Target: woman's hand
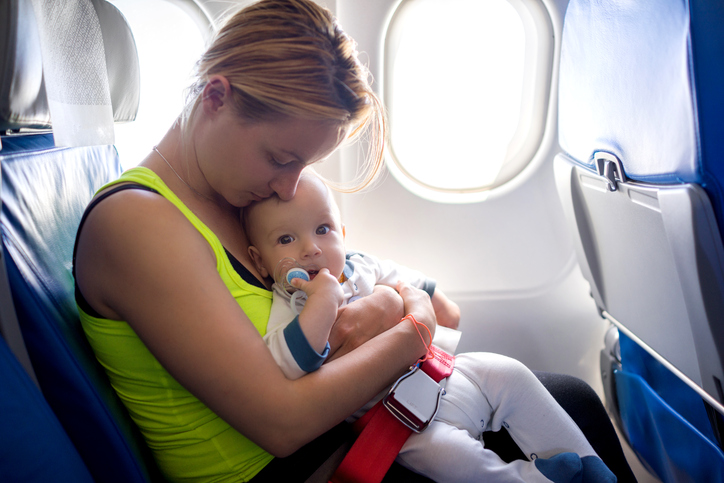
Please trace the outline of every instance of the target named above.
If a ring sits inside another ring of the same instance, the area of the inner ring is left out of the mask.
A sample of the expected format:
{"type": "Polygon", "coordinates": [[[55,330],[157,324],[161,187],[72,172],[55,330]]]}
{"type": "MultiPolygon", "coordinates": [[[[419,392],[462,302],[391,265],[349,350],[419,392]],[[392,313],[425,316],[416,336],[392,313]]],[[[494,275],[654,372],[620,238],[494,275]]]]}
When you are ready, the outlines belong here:
{"type": "Polygon", "coordinates": [[[353,350],[374,337],[396,325],[405,314],[405,308],[403,300],[395,290],[389,287],[377,285],[374,289],[373,294],[358,300],[339,309],[338,317],[329,336],[330,354],[327,361],[335,359],[353,350]]]}
{"type": "Polygon", "coordinates": [[[336,322],[332,329],[329,339],[330,347],[330,355],[327,361],[333,360],[355,349],[374,337],[397,325],[405,315],[412,314],[418,322],[427,326],[433,336],[437,325],[432,303],[428,294],[405,283],[399,283],[396,291],[386,286],[379,285],[375,287],[373,294],[356,301],[341,308],[336,322]]]}
{"type": "Polygon", "coordinates": [[[416,288],[404,282],[400,282],[397,286],[397,290],[404,301],[405,314],[412,314],[417,322],[425,325],[430,331],[431,336],[434,337],[435,331],[437,324],[434,309],[429,295],[424,291],[416,288]]]}

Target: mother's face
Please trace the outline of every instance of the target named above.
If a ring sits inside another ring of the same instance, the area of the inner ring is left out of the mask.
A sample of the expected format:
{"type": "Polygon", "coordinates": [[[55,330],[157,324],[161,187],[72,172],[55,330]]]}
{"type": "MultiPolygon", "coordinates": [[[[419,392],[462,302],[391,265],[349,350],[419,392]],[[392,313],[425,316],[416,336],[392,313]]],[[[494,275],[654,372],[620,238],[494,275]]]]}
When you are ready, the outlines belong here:
{"type": "Polygon", "coordinates": [[[270,121],[253,122],[240,120],[233,110],[227,109],[219,112],[209,129],[203,152],[199,153],[199,166],[210,186],[229,203],[237,207],[243,207],[254,201],[270,197],[275,193],[283,200],[289,200],[294,196],[301,171],[306,166],[326,158],[338,147],[346,132],[335,123],[294,118],[286,118],[270,121]]]}

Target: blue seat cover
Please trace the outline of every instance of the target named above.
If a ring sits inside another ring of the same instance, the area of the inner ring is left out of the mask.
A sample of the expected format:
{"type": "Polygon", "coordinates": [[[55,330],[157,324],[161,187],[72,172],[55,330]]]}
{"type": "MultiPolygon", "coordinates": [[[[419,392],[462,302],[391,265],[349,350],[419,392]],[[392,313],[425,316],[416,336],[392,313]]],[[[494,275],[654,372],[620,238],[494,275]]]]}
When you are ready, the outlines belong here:
{"type": "MultiPolygon", "coordinates": [[[[559,101],[559,143],[575,164],[596,173],[593,152],[606,151],[621,160],[627,180],[654,185],[676,185],[687,182],[704,188],[716,218],[712,231],[721,232],[724,218],[724,2],[707,0],[665,0],[655,1],[609,0],[570,0],[564,22],[560,66],[559,101]]],[[[617,397],[626,437],[643,461],[662,481],[724,481],[724,459],[701,397],[621,332],[620,337],[622,370],[615,373],[617,397]]],[[[597,276],[601,265],[614,266],[619,274],[645,258],[647,249],[654,251],[652,241],[631,235],[639,232],[627,225],[621,211],[601,225],[609,232],[582,231],[588,247],[615,246],[606,260],[588,256],[597,276]],[[625,239],[627,246],[617,244],[625,239]]],[[[664,291],[653,292],[655,284],[680,289],[681,272],[677,272],[668,277],[650,278],[646,287],[625,284],[631,295],[619,298],[617,307],[600,306],[629,329],[654,327],[662,320],[650,316],[657,295],[660,301],[664,291]]],[[[702,329],[693,323],[712,324],[699,331],[721,343],[721,320],[708,314],[694,316],[690,330],[702,329]]],[[[722,263],[701,250],[696,261],[703,272],[720,267],[722,263]]],[[[611,203],[596,205],[599,222],[612,212],[611,203]]],[[[721,308],[721,298],[707,297],[705,309],[721,308]]],[[[686,308],[682,303],[682,323],[688,324],[686,308]]],[[[712,380],[702,370],[705,386],[712,380]]],[[[665,328],[658,332],[663,338],[669,335],[665,328]]],[[[578,197],[580,213],[587,213],[578,197]]],[[[600,290],[601,282],[588,280],[600,290]]],[[[660,251],[658,260],[668,260],[660,251]]],[[[655,273],[646,271],[642,279],[655,273]]]]}
{"type": "Polygon", "coordinates": [[[2,164],[2,235],[8,273],[17,314],[28,351],[44,395],[89,469],[95,480],[106,482],[145,482],[157,477],[157,470],[139,432],[111,387],[101,366],[96,360],[81,328],[74,297],[74,283],[71,273],[71,261],[77,227],[85,207],[99,187],[120,175],[120,166],[114,146],[101,146],[77,148],[54,148],[52,134],[24,136],[3,136],[0,160],[2,164]]]}
{"type": "Polygon", "coordinates": [[[620,334],[621,359],[624,370],[615,372],[617,396],[627,438],[650,470],[664,482],[724,482],[724,454],[718,445],[701,398],[651,356],[624,334],[620,334]]]}
{"type": "Polygon", "coordinates": [[[3,481],[35,483],[63,480],[81,483],[92,483],[93,479],[67,435],[40,392],[11,353],[4,339],[0,336],[0,409],[0,474],[3,481]]]}

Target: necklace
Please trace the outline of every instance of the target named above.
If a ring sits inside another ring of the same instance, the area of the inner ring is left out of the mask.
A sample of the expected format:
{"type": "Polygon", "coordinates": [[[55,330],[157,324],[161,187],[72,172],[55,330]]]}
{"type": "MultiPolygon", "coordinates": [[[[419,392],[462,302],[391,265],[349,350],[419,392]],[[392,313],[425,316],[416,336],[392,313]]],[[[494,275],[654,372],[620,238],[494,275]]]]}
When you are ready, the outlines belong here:
{"type": "Polygon", "coordinates": [[[212,199],[204,195],[198,191],[194,188],[181,177],[165,157],[158,149],[157,146],[153,146],[153,150],[158,154],[167,165],[177,177],[177,178],[193,192],[197,195],[213,203],[215,202],[212,199]]]}

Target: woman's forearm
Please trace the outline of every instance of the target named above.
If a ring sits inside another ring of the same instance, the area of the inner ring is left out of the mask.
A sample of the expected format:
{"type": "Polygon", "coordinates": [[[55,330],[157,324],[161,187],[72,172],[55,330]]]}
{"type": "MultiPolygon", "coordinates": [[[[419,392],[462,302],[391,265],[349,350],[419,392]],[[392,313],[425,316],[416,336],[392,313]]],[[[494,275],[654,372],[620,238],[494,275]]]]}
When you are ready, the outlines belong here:
{"type": "Polygon", "coordinates": [[[352,351],[369,340],[395,326],[405,314],[404,309],[404,302],[400,295],[392,288],[385,286],[375,286],[373,294],[359,300],[340,309],[337,319],[329,336],[330,350],[328,362],[352,351]]]}
{"type": "Polygon", "coordinates": [[[295,381],[277,401],[281,406],[279,416],[264,434],[264,441],[252,439],[276,456],[284,456],[290,454],[309,441],[339,423],[385,388],[391,384],[425,353],[425,349],[412,323],[404,323],[395,326],[354,350],[323,366],[317,371],[295,381]]]}
{"type": "MultiPolygon", "coordinates": [[[[353,350],[324,366],[318,371],[300,380],[299,390],[303,391],[317,391],[324,386],[331,397],[313,398],[306,410],[310,413],[303,419],[307,426],[297,424],[298,440],[287,432],[283,441],[276,441],[275,444],[283,445],[286,450],[293,451],[309,440],[309,430],[314,437],[348,416],[374,396],[382,389],[390,385],[416,361],[425,354],[430,340],[421,340],[419,327],[414,327],[416,323],[423,324],[429,329],[432,336],[435,331],[435,317],[429,298],[425,293],[406,284],[397,286],[403,301],[403,313],[412,314],[417,322],[406,320],[402,323],[397,320],[393,327],[365,342],[355,350],[353,350]],[[318,433],[320,428],[325,428],[318,433]]],[[[279,429],[287,427],[292,421],[279,421],[279,429]]],[[[309,401],[306,396],[299,394],[300,400],[309,401]]],[[[397,303],[393,298],[393,306],[397,303]]]]}

